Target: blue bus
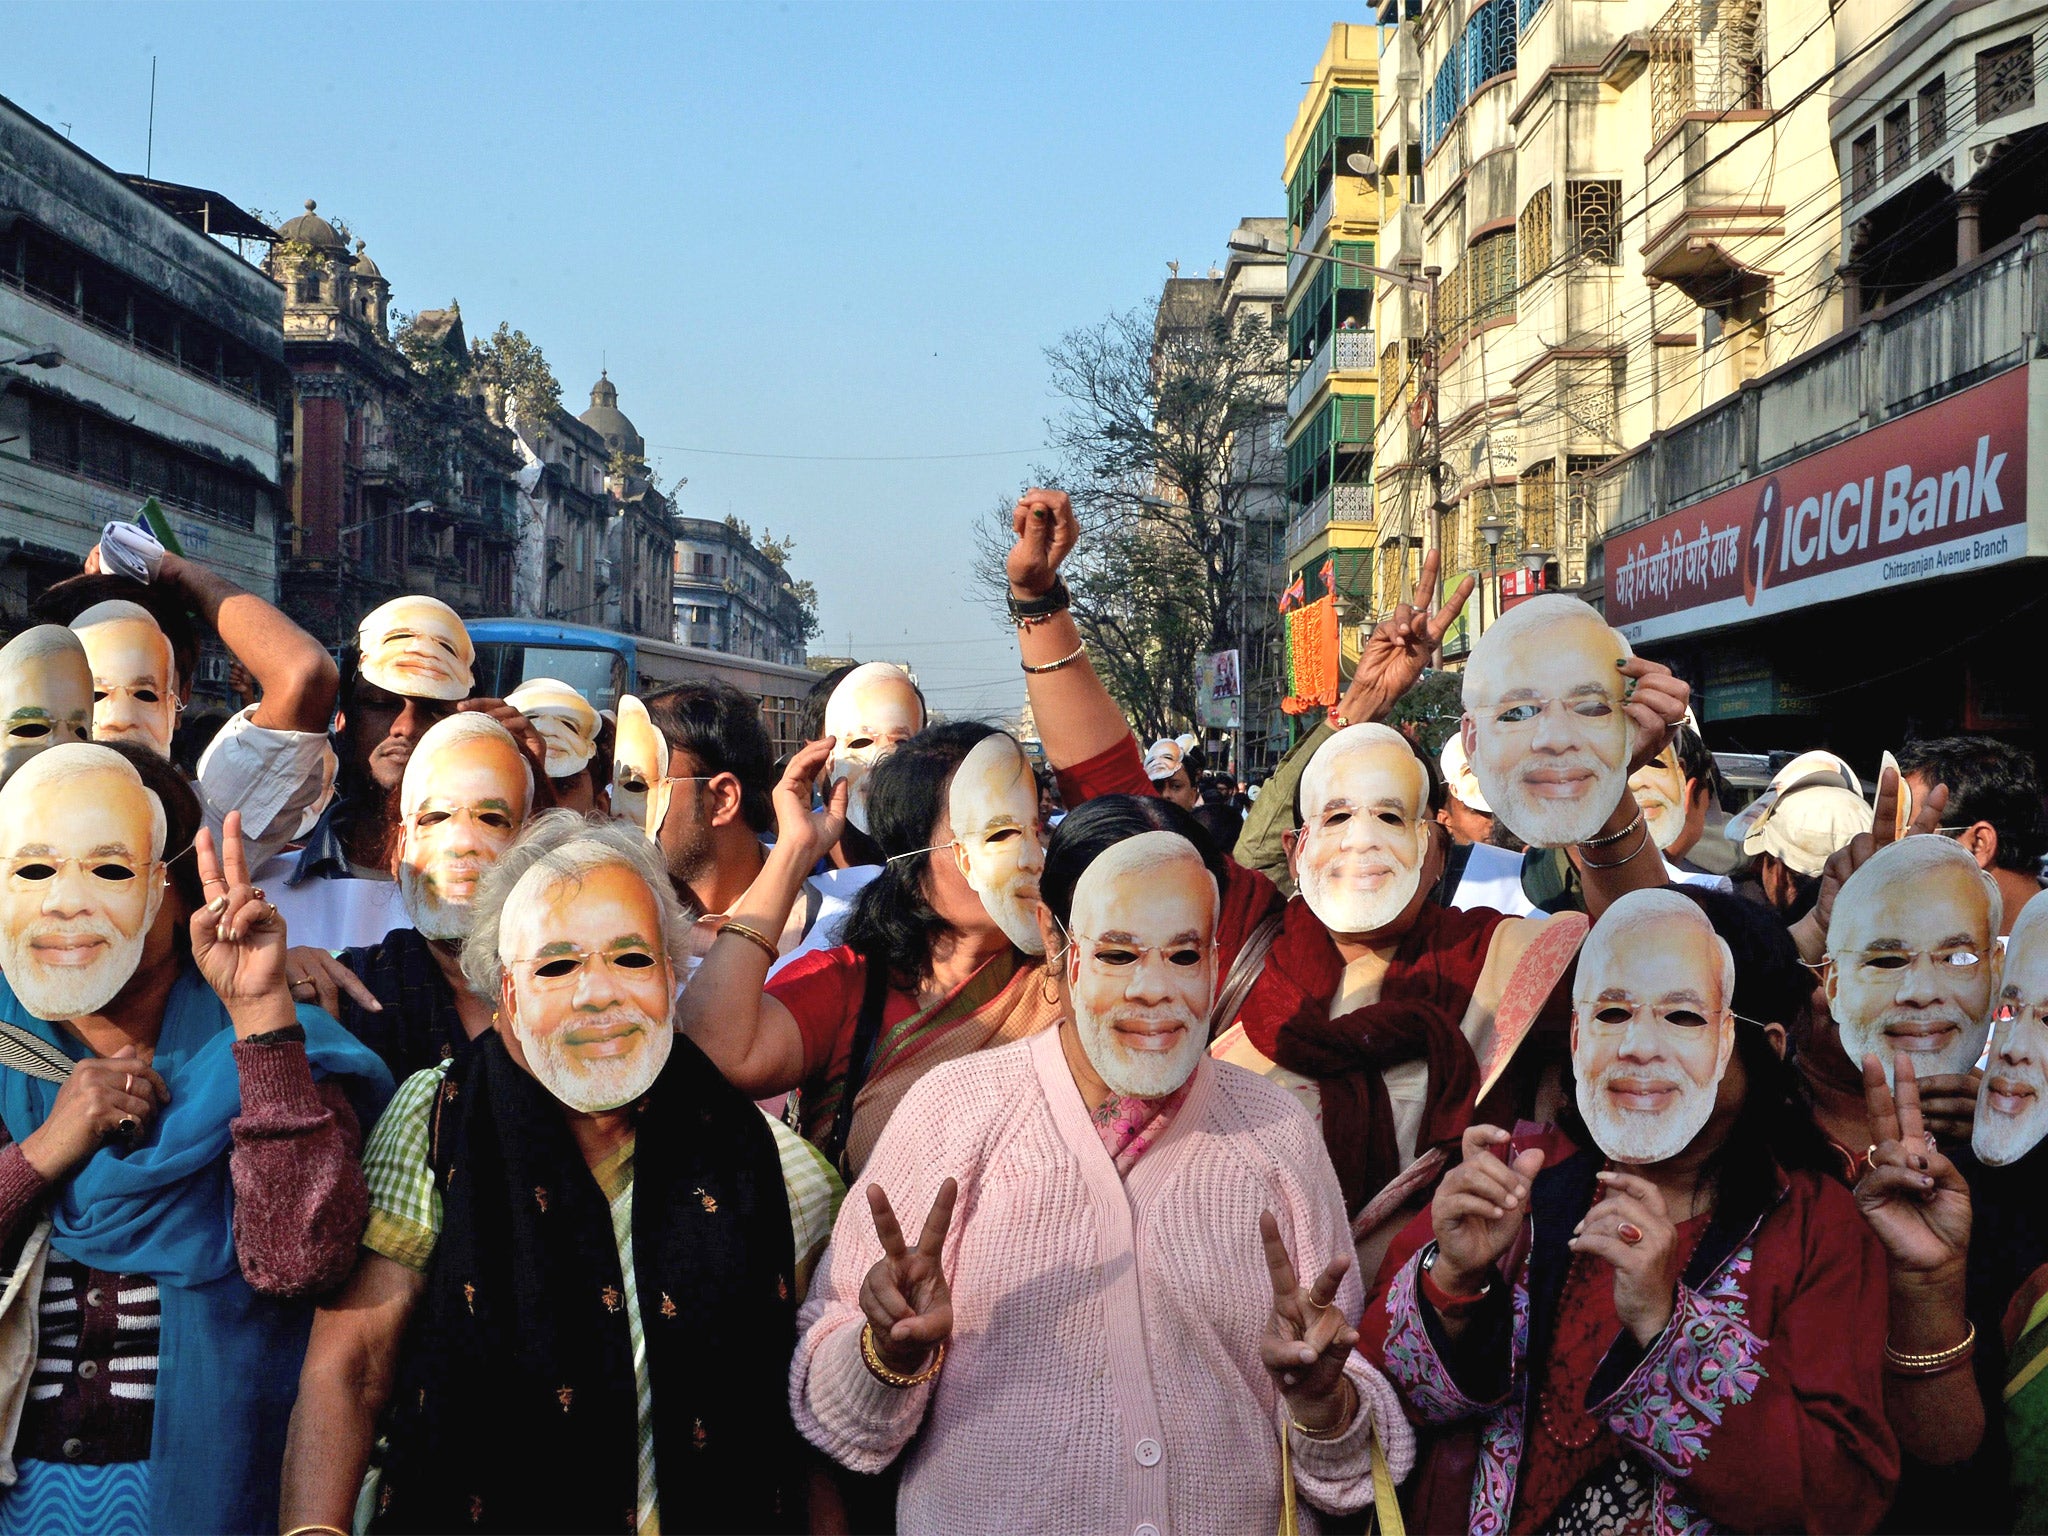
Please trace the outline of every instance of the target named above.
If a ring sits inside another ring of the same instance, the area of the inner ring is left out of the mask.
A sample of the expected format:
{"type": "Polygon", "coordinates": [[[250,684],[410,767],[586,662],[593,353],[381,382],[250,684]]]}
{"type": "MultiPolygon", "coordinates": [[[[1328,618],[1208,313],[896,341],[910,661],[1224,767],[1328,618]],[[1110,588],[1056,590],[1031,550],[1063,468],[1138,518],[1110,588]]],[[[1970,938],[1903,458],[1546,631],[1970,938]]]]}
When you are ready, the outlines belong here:
{"type": "Polygon", "coordinates": [[[485,618],[465,621],[475,649],[476,692],[481,696],[502,698],[529,678],[552,677],[577,689],[599,710],[614,709],[623,694],[645,695],[684,681],[718,680],[730,683],[759,700],[765,726],[779,756],[800,746],[799,719],[804,699],[820,677],[807,669],[613,632],[592,626],[515,618],[485,618]]]}

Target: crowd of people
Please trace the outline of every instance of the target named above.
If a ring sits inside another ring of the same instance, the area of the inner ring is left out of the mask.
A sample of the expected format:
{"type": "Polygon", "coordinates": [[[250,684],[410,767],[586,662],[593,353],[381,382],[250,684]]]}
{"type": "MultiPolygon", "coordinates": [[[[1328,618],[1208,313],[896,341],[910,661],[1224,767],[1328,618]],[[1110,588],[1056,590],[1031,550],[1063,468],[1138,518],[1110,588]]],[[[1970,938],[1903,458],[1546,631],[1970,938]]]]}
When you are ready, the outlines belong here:
{"type": "Polygon", "coordinates": [[[874,662],[822,677],[798,748],[779,761],[754,700],[721,682],[594,700],[549,677],[481,698],[462,618],[424,595],[376,608],[337,660],[272,606],[127,526],[44,594],[0,670],[0,1533],[757,1531],[1690,1533],[2048,1530],[2048,950],[2048,813],[2028,755],[1989,737],[1902,742],[1871,783],[1827,751],[1796,756],[1735,816],[1682,682],[1569,596],[1535,596],[1496,618],[1470,652],[1448,741],[1387,722],[1437,659],[1472,583],[1437,601],[1437,564],[1367,637],[1344,696],[1251,795],[1178,738],[1142,746],[1091,666],[1059,572],[1080,528],[1064,494],[1032,490],[1016,504],[1007,594],[1043,759],[995,724],[933,718],[907,672],[874,662]],[[194,753],[179,724],[205,638],[247,673],[252,699],[194,753]]]}

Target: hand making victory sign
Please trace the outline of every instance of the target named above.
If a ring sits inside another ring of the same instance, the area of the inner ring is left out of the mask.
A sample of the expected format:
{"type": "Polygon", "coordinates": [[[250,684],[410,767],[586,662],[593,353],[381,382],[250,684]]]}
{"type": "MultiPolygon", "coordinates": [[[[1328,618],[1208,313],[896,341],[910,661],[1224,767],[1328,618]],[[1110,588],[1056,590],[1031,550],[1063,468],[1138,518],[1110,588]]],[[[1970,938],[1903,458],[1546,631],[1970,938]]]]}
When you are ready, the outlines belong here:
{"type": "Polygon", "coordinates": [[[953,1326],[952,1303],[940,1256],[957,1197],[957,1181],[948,1177],[940,1186],[915,1248],[908,1246],[886,1195],[879,1185],[870,1184],[866,1193],[884,1255],[864,1277],[859,1299],[871,1330],[875,1351],[889,1369],[906,1376],[917,1374],[928,1364],[933,1351],[947,1342],[953,1326]]]}
{"type": "Polygon", "coordinates": [[[1959,1282],[1971,1230],[1972,1211],[1968,1187],[1953,1163],[1939,1151],[1924,1125],[1918,1085],[1911,1060],[1904,1051],[1895,1056],[1896,1089],[1887,1089],[1879,1058],[1867,1055],[1862,1065],[1866,1104],[1874,1138],[1869,1167],[1853,1190],[1858,1206],[1883,1245],[1895,1269],[1924,1277],[1951,1269],[1959,1282]]]}
{"type": "Polygon", "coordinates": [[[286,978],[286,924],[262,891],[251,884],[244,849],[239,811],[230,811],[224,821],[219,855],[210,829],[200,828],[194,843],[194,857],[207,902],[190,919],[190,935],[195,965],[226,1006],[239,1038],[292,1024],[296,1017],[286,978]]]}
{"type": "Polygon", "coordinates": [[[1272,1212],[1261,1213],[1259,1225],[1273,1291],[1273,1309],[1261,1347],[1262,1361],[1281,1389],[1295,1423],[1318,1434],[1333,1433],[1348,1425],[1356,1407],[1356,1394],[1345,1375],[1345,1366],[1360,1335],[1333,1303],[1340,1284],[1355,1260],[1351,1251],[1342,1252],[1327,1265],[1312,1287],[1303,1289],[1272,1212]]]}
{"type": "Polygon", "coordinates": [[[1370,633],[1337,712],[1348,724],[1382,720],[1402,695],[1415,685],[1436,654],[1445,636],[1474,590],[1474,577],[1466,575],[1443,604],[1431,613],[1439,581],[1440,552],[1432,549],[1422,557],[1413,603],[1399,603],[1370,633]]]}

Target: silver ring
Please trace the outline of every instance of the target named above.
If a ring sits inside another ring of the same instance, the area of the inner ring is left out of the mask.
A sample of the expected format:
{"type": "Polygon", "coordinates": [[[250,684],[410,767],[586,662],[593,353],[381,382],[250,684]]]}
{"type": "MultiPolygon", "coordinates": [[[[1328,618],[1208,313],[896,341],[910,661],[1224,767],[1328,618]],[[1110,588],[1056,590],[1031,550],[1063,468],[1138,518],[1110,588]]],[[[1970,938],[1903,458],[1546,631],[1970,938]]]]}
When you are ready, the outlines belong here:
{"type": "Polygon", "coordinates": [[[124,1079],[124,1093],[132,1091],[133,1078],[132,1073],[126,1075],[124,1079]]]}

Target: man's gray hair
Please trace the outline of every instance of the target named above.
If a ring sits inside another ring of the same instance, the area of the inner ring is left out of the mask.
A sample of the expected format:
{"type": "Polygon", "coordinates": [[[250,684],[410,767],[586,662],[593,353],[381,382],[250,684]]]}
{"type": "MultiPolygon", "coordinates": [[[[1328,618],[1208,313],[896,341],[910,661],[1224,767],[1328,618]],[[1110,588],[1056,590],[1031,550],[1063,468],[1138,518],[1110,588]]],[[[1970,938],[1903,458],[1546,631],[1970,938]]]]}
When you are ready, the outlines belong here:
{"type": "Polygon", "coordinates": [[[535,789],[532,766],[517,740],[503,724],[489,714],[475,711],[452,714],[434,723],[416,742],[402,776],[400,794],[401,817],[409,818],[425,795],[430,762],[436,754],[471,740],[486,739],[498,742],[516,758],[524,771],[525,793],[524,811],[532,808],[535,789]]]}
{"type": "Polygon", "coordinates": [[[1878,898],[1881,886],[1896,885],[1911,888],[1915,882],[1947,868],[1976,876],[1986,904],[1987,933],[1994,943],[2003,926],[2003,896],[1995,880],[1978,865],[1974,856],[1955,841],[1937,834],[1910,835],[1879,848],[1844,882],[1834,901],[1826,944],[1831,954],[1838,948],[1834,936],[1836,924],[1844,924],[1844,913],[1852,914],[1851,921],[1878,898]]]}
{"type": "Polygon", "coordinates": [[[1711,941],[1719,963],[1719,1004],[1724,1013],[1732,1008],[1735,980],[1735,963],[1732,950],[1698,904],[1668,887],[1631,891],[1614,902],[1589,932],[1578,958],[1573,1000],[1575,1007],[1598,1000],[1596,986],[1613,955],[1631,944],[1658,944],[1658,937],[1642,930],[1676,922],[1693,928],[1711,941]]]}
{"type": "Polygon", "coordinates": [[[660,916],[661,947],[677,980],[686,973],[691,920],[675,895],[660,848],[636,825],[554,808],[532,818],[500,859],[482,874],[471,907],[471,928],[461,950],[461,968],[473,991],[490,1001],[500,996],[505,967],[498,944],[507,901],[530,873],[547,889],[581,880],[596,869],[621,866],[642,878],[652,893],[660,916]]]}
{"type": "Polygon", "coordinates": [[[144,796],[150,816],[150,846],[146,853],[151,862],[161,861],[167,836],[167,818],[163,804],[132,763],[119,752],[100,743],[62,743],[37,753],[8,775],[0,789],[0,804],[10,808],[33,796],[46,796],[82,779],[101,774],[113,774],[134,785],[144,796]]]}

